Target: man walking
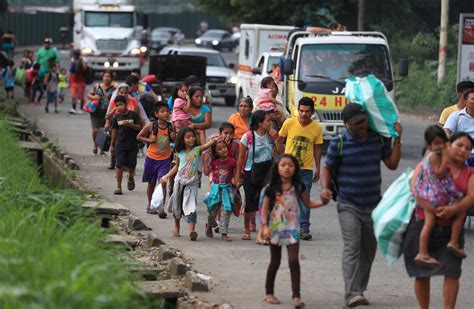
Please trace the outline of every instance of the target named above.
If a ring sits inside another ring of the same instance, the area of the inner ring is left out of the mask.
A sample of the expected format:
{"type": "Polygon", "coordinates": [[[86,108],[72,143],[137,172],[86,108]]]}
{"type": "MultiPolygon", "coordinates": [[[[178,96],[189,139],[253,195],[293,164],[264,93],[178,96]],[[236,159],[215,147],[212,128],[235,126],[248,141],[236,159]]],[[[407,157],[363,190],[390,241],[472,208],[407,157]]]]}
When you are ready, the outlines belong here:
{"type": "Polygon", "coordinates": [[[56,48],[52,48],[52,38],[45,38],[43,47],[39,49],[36,55],[36,62],[40,63],[39,79],[42,84],[46,74],[50,73],[51,67],[54,63],[55,64],[59,65],[60,61],[60,56],[56,48]]]}
{"type": "Polygon", "coordinates": [[[398,166],[401,154],[401,140],[402,128],[399,122],[395,124],[395,130],[399,136],[393,142],[389,139],[385,138],[368,129],[368,116],[361,106],[352,102],[342,110],[342,117],[346,127],[341,135],[331,140],[327,153],[324,167],[322,173],[322,194],[327,194],[331,187],[331,181],[334,169],[337,173],[335,181],[338,185],[337,200],[337,209],[343,240],[342,267],[345,286],[345,296],[346,306],[352,307],[369,304],[368,300],[363,294],[367,287],[372,264],[375,256],[377,246],[374,234],[371,213],[381,199],[381,160],[390,170],[395,170],[398,166]]]}
{"type": "MultiPolygon", "coordinates": [[[[315,122],[311,118],[314,112],[314,102],[308,97],[304,97],[299,101],[298,108],[298,117],[289,118],[285,121],[280,129],[276,145],[276,149],[278,153],[283,153],[283,143],[285,143],[284,153],[295,155],[299,162],[301,170],[301,179],[305,186],[308,193],[310,193],[312,187],[312,183],[319,181],[320,173],[321,147],[323,141],[322,128],[315,122]],[[316,165],[316,170],[313,175],[313,160],[316,165]]],[[[304,240],[309,240],[313,237],[310,232],[310,209],[300,202],[299,209],[300,233],[300,238],[304,240]]]]}
{"type": "Polygon", "coordinates": [[[80,49],[74,49],[69,69],[69,81],[72,109],[68,112],[71,114],[81,114],[85,99],[85,90],[86,86],[85,77],[85,72],[88,66],[86,61],[81,55],[80,49]],[[77,101],[81,102],[80,103],[77,109],[77,101]]]}

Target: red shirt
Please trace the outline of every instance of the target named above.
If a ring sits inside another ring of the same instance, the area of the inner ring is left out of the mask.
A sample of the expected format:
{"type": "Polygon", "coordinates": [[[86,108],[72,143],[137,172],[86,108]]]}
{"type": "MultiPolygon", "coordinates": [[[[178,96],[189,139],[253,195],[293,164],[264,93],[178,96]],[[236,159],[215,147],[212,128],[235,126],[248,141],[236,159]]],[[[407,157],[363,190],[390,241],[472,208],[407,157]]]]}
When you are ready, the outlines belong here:
{"type": "Polygon", "coordinates": [[[152,84],[156,82],[156,76],[154,75],[147,75],[149,76],[145,76],[142,80],[142,82],[146,83],[150,86],[152,86],[152,84]]]}
{"type": "Polygon", "coordinates": [[[232,158],[228,158],[224,160],[217,159],[211,160],[212,174],[212,182],[218,184],[230,184],[232,179],[234,175],[234,171],[236,166],[236,161],[232,158]]]}

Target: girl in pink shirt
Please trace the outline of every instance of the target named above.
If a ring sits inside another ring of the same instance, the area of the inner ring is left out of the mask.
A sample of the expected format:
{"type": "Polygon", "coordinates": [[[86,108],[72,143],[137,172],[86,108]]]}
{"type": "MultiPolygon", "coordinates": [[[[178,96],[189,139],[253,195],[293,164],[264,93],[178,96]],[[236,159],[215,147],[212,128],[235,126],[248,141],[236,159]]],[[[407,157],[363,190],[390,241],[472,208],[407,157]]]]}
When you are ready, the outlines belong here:
{"type": "Polygon", "coordinates": [[[174,103],[173,101],[172,117],[172,121],[175,126],[177,132],[183,127],[189,126],[191,123],[190,119],[191,117],[189,113],[189,107],[190,103],[187,99],[187,92],[188,88],[186,84],[182,83],[178,83],[173,93],[174,103]]]}

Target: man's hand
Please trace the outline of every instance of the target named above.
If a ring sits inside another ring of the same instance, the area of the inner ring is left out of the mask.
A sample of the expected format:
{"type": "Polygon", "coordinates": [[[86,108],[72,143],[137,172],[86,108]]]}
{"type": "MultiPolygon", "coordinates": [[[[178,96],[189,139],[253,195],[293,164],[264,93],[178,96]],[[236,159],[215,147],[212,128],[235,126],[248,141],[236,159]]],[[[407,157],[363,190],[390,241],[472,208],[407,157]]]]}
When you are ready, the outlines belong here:
{"type": "Polygon", "coordinates": [[[313,183],[317,183],[320,179],[320,170],[318,169],[314,172],[313,179],[313,183]]]}

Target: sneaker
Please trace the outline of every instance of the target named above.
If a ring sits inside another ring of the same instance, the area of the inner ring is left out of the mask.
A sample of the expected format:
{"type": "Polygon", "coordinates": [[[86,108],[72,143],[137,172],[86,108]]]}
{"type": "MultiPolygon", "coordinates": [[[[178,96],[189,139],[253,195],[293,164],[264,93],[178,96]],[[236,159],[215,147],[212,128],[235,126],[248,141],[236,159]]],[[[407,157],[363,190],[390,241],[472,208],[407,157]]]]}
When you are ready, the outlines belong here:
{"type": "Polygon", "coordinates": [[[164,212],[159,212],[158,215],[160,219],[166,219],[167,218],[167,214],[164,212]]]}
{"type": "Polygon", "coordinates": [[[368,300],[365,296],[361,295],[357,295],[353,296],[347,300],[346,305],[348,307],[355,307],[363,305],[369,305],[369,301],[368,300]]]}
{"type": "Polygon", "coordinates": [[[189,236],[190,236],[190,240],[192,241],[196,241],[197,237],[198,237],[198,233],[194,231],[192,232],[191,232],[189,236]]]}
{"type": "Polygon", "coordinates": [[[312,239],[312,236],[310,232],[300,232],[300,238],[301,240],[305,240],[308,241],[312,239]]]}
{"type": "Polygon", "coordinates": [[[69,112],[69,114],[77,114],[76,110],[75,109],[71,109],[69,112]]]}
{"type": "Polygon", "coordinates": [[[80,108],[77,112],[77,114],[83,114],[83,112],[80,108]]]}
{"type": "Polygon", "coordinates": [[[54,112],[57,114],[59,113],[59,112],[56,108],[54,112]]]}

